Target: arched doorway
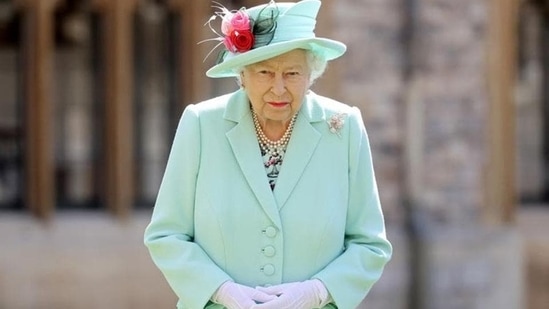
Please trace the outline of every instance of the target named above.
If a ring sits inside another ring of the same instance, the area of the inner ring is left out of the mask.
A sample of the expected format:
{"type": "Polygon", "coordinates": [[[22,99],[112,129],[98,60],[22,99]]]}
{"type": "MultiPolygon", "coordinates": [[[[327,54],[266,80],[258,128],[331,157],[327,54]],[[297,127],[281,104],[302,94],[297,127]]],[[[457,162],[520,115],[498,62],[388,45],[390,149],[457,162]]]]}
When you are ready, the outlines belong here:
{"type": "Polygon", "coordinates": [[[549,0],[527,0],[522,2],[519,13],[519,42],[516,90],[516,116],[517,130],[516,155],[517,159],[516,182],[520,207],[518,213],[518,224],[524,240],[525,254],[526,302],[527,308],[532,309],[544,308],[549,300],[546,289],[549,284],[549,247],[544,236],[549,232],[547,224],[549,217],[549,0]]]}
{"type": "Polygon", "coordinates": [[[522,204],[549,204],[549,75],[549,1],[532,0],[523,2],[520,9],[518,64],[517,69],[516,101],[517,137],[517,182],[518,198],[522,204]]]}

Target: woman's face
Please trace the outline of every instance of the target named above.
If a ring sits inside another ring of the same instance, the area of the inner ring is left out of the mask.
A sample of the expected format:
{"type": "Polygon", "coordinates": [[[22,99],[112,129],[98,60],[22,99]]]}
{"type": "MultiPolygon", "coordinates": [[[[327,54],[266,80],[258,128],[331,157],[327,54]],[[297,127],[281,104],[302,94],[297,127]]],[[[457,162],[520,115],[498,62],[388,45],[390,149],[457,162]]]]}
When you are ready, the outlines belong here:
{"type": "Polygon", "coordinates": [[[303,101],[310,84],[310,70],[307,59],[307,52],[302,49],[297,49],[267,60],[246,66],[241,74],[241,82],[249,98],[253,109],[257,114],[263,123],[274,121],[285,123],[289,121],[294,114],[297,113],[303,101]]]}

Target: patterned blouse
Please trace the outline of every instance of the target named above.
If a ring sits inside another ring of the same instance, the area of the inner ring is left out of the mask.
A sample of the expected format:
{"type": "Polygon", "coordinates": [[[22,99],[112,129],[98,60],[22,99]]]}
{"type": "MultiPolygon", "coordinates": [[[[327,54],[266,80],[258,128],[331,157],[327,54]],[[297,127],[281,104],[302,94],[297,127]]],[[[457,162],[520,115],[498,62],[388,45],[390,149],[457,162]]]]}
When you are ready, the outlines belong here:
{"type": "Polygon", "coordinates": [[[275,190],[274,189],[281,167],[285,151],[278,153],[272,155],[261,150],[261,154],[263,158],[264,166],[265,167],[271,190],[275,190]]]}

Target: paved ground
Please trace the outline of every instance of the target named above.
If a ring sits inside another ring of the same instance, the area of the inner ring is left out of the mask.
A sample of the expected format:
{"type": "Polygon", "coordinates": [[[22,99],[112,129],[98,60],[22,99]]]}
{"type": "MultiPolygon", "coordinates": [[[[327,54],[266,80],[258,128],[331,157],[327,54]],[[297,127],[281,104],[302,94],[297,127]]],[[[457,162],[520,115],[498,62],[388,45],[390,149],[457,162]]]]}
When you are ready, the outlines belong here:
{"type": "Polygon", "coordinates": [[[175,297],[152,263],[142,242],[143,231],[149,218],[149,214],[138,214],[126,222],[118,222],[108,215],[101,213],[62,212],[49,224],[44,225],[32,219],[26,214],[10,215],[0,214],[0,309],[89,309],[106,308],[127,309],[175,308],[175,297]]]}

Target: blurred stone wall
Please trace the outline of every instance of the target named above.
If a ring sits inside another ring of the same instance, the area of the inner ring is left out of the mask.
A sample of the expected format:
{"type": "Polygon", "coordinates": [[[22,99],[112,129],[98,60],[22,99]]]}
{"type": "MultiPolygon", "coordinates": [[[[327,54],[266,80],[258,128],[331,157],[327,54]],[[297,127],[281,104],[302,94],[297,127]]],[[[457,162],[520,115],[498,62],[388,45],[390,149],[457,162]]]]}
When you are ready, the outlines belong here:
{"type": "Polygon", "coordinates": [[[341,81],[338,99],[348,104],[357,106],[361,109],[366,128],[369,135],[382,203],[388,219],[397,222],[403,222],[403,214],[401,208],[404,173],[403,165],[404,141],[404,87],[403,74],[406,52],[402,37],[405,9],[401,0],[350,0],[338,2],[332,16],[335,30],[331,34],[349,47],[344,57],[333,62],[330,66],[337,66],[341,81]]]}
{"type": "Polygon", "coordinates": [[[431,1],[422,0],[417,2],[417,28],[415,33],[412,66],[413,74],[407,89],[415,93],[406,100],[408,112],[408,122],[416,122],[420,124],[417,132],[409,132],[408,143],[421,143],[417,154],[421,161],[410,163],[419,165],[416,177],[418,186],[415,198],[420,212],[431,221],[464,226],[478,223],[483,203],[485,160],[487,156],[487,143],[486,134],[489,123],[488,111],[487,62],[487,52],[489,13],[489,1],[468,0],[460,1],[443,0],[431,1]]]}
{"type": "Polygon", "coordinates": [[[361,107],[372,145],[377,174],[384,207],[390,221],[402,217],[401,204],[406,184],[404,180],[407,167],[406,147],[419,147],[420,164],[417,178],[422,193],[420,202],[429,216],[436,220],[460,222],[474,220],[482,203],[482,168],[486,154],[484,133],[487,120],[486,49],[488,14],[487,2],[474,0],[458,1],[445,0],[429,1],[415,1],[415,31],[410,46],[405,43],[407,10],[413,9],[405,5],[406,1],[392,0],[348,1],[336,5],[337,37],[348,45],[349,50],[345,58],[335,64],[341,66],[342,87],[342,100],[361,107]],[[409,132],[410,122],[418,123],[419,127],[409,132]],[[412,75],[407,77],[407,65],[411,65],[412,75]]]}

